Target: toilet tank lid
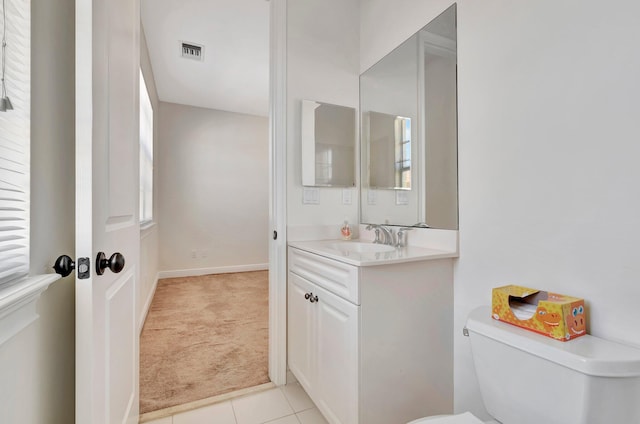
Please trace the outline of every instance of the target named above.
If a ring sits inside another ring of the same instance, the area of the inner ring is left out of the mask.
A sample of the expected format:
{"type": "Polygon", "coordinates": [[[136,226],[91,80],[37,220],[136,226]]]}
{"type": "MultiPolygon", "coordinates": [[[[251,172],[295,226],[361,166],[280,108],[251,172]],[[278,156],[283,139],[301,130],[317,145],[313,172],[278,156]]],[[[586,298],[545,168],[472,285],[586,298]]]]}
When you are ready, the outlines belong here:
{"type": "Polygon", "coordinates": [[[468,316],[466,326],[470,333],[475,333],[489,338],[574,370],[588,375],[604,377],[627,377],[640,376],[640,349],[630,346],[587,335],[565,342],[559,341],[491,318],[491,310],[489,306],[483,306],[472,311],[468,316]]]}

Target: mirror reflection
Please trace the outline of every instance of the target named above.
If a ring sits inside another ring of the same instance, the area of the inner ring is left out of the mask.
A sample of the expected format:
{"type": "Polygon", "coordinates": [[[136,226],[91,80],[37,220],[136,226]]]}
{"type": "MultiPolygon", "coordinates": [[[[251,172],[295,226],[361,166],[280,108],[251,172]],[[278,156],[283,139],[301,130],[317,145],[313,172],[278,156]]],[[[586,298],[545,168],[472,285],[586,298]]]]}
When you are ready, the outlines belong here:
{"type": "Polygon", "coordinates": [[[369,170],[369,186],[373,188],[387,189],[411,189],[411,118],[398,116],[371,111],[368,116],[369,144],[369,161],[370,165],[369,170]]]}
{"type": "Polygon", "coordinates": [[[302,100],[302,170],[303,186],[318,186],[351,187],[355,186],[355,174],[356,110],[353,108],[335,105],[308,100],[302,100]]]}
{"type": "Polygon", "coordinates": [[[360,80],[362,186],[361,191],[361,223],[367,223],[412,226],[417,225],[443,229],[458,229],[457,158],[457,62],[456,39],[456,9],[454,4],[448,9],[362,74],[360,80]]]}

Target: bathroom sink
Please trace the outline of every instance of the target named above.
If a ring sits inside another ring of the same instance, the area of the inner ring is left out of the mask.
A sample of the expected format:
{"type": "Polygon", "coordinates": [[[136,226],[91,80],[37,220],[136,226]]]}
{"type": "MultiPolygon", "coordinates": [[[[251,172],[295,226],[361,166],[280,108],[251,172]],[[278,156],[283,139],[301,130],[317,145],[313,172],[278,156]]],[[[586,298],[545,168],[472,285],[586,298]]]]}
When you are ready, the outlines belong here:
{"type": "Polygon", "coordinates": [[[329,248],[345,253],[372,253],[391,252],[396,250],[395,247],[388,245],[370,243],[358,242],[352,242],[346,241],[344,242],[339,242],[331,244],[329,248]]]}
{"type": "Polygon", "coordinates": [[[295,241],[287,243],[291,247],[356,266],[369,266],[400,263],[445,258],[457,257],[457,251],[442,250],[416,246],[407,246],[400,248],[388,245],[374,243],[367,240],[354,240],[350,241],[336,240],[310,240],[306,241],[295,241]]]}

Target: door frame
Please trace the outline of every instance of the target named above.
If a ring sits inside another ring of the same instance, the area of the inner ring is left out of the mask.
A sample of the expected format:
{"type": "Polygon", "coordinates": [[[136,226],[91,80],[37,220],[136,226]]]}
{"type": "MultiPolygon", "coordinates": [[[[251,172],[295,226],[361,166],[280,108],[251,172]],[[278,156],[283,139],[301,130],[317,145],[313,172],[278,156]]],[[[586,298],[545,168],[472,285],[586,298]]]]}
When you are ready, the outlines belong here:
{"type": "Polygon", "coordinates": [[[287,234],[286,199],[287,192],[286,173],[287,164],[286,159],[286,37],[286,14],[287,4],[286,0],[270,0],[270,68],[269,97],[269,184],[270,188],[269,205],[269,327],[269,378],[277,385],[286,385],[287,355],[287,274],[286,264],[287,234]],[[273,236],[272,231],[278,232],[275,241],[273,236]]]}

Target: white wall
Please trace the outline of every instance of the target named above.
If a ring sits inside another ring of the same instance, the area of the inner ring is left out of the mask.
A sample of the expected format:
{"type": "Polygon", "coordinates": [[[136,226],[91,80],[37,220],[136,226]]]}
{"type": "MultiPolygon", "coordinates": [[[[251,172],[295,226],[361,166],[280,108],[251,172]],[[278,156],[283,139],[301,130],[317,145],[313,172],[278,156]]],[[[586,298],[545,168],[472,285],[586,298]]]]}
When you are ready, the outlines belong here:
{"type": "Polygon", "coordinates": [[[159,266],[161,271],[268,264],[268,177],[268,119],[262,117],[160,102],[159,115],[159,142],[156,162],[158,180],[159,266]],[[191,258],[192,250],[196,250],[196,258],[191,258]]]}
{"type": "Polygon", "coordinates": [[[336,238],[340,237],[339,229],[345,217],[352,223],[358,222],[358,197],[356,189],[352,189],[352,205],[342,205],[342,188],[320,188],[320,205],[304,205],[302,201],[303,195],[301,161],[301,101],[305,99],[344,106],[358,108],[358,78],[359,74],[358,51],[358,2],[354,0],[314,0],[305,2],[287,1],[287,219],[289,227],[313,225],[335,227],[335,232],[330,235],[336,238]]]}
{"type": "MultiPolygon", "coordinates": [[[[460,252],[454,276],[455,410],[468,410],[487,418],[477,388],[467,340],[460,333],[467,315],[475,306],[490,303],[490,288],[507,283],[517,283],[586,298],[592,334],[640,346],[640,334],[636,327],[640,319],[638,274],[637,246],[640,235],[640,197],[638,193],[640,145],[640,102],[640,58],[635,40],[640,38],[640,4],[630,0],[603,2],[573,0],[529,2],[458,1],[460,252]]],[[[365,68],[451,4],[441,1],[403,0],[392,4],[381,0],[362,1],[361,68],[365,68]]]]}
{"type": "MultiPolygon", "coordinates": [[[[158,225],[156,223],[141,230],[140,251],[140,277],[138,303],[139,319],[141,328],[152,298],[157,280],[159,267],[158,258],[158,225]]],[[[154,152],[158,152],[159,124],[159,101],[145,35],[144,30],[141,25],[140,65],[151,102],[154,113],[153,131],[154,133],[154,152]]],[[[158,167],[154,166],[154,182],[153,211],[154,221],[157,221],[158,211],[158,190],[156,181],[158,176],[158,167]]]]}
{"type": "MultiPolygon", "coordinates": [[[[488,303],[489,288],[504,283],[519,283],[586,298],[590,315],[590,333],[640,345],[640,334],[636,325],[640,320],[640,309],[635,305],[640,294],[637,242],[640,238],[640,197],[638,193],[640,145],[640,104],[636,101],[640,96],[640,55],[634,54],[640,34],[640,4],[633,1],[591,2],[548,1],[538,2],[489,1],[480,6],[470,0],[459,7],[460,195],[460,257],[455,280],[455,327],[460,329],[468,312],[478,303],[488,303]]],[[[468,344],[456,333],[456,361],[457,405],[463,408],[478,397],[472,385],[462,383],[471,377],[468,344]]]]}
{"type": "MultiPolygon", "coordinates": [[[[30,274],[49,273],[57,256],[63,254],[73,255],[75,231],[74,216],[75,123],[74,108],[74,49],[68,47],[74,44],[74,0],[62,0],[54,3],[33,1],[31,5],[31,47],[31,223],[30,274]]],[[[75,321],[74,280],[72,276],[54,282],[40,297],[37,307],[40,318],[0,347],[0,379],[2,387],[0,399],[0,421],[8,423],[33,424],[68,424],[74,422],[75,400],[75,321]]]]}

